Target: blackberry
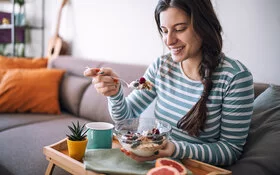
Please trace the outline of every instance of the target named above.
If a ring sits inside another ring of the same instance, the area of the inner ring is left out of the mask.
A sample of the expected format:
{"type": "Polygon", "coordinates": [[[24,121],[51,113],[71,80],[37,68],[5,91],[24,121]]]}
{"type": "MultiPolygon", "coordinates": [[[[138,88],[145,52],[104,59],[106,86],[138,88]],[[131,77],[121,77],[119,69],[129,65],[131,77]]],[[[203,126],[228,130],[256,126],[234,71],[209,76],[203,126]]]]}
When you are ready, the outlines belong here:
{"type": "Polygon", "coordinates": [[[137,140],[139,141],[134,142],[131,146],[131,148],[135,148],[139,146],[141,142],[142,141],[137,140]]]}

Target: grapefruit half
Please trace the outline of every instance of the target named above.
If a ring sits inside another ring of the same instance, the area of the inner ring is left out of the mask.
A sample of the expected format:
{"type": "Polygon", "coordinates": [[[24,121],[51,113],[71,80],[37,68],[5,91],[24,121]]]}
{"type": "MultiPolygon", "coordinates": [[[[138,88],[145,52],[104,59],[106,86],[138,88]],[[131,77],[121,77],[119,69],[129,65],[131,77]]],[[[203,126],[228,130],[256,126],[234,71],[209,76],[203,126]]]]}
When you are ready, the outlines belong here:
{"type": "Polygon", "coordinates": [[[176,161],[169,158],[159,158],[156,160],[155,167],[168,166],[175,168],[180,174],[181,175],[185,175],[187,174],[187,170],[185,166],[181,163],[176,161]]]}
{"type": "Polygon", "coordinates": [[[180,175],[180,174],[176,168],[169,166],[159,166],[161,167],[157,167],[150,169],[146,175],[180,175]]]}

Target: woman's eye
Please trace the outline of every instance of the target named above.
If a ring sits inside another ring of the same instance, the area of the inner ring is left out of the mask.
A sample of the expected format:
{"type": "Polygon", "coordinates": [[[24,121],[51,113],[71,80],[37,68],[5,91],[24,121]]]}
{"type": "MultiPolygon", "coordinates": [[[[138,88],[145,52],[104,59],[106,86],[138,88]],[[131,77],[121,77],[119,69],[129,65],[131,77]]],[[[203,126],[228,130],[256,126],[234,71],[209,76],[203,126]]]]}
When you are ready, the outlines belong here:
{"type": "Polygon", "coordinates": [[[167,34],[169,32],[167,30],[163,30],[161,31],[163,34],[167,34]]]}
{"type": "Polygon", "coordinates": [[[183,31],[187,28],[185,27],[179,27],[181,28],[176,28],[175,31],[178,32],[183,31]]]}

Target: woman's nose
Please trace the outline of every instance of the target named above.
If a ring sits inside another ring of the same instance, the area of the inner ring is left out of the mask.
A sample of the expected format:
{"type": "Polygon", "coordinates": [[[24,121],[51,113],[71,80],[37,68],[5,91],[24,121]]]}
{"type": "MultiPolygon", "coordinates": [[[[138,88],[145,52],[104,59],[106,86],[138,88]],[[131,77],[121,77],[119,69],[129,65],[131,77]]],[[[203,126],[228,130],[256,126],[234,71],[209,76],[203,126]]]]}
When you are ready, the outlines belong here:
{"type": "Polygon", "coordinates": [[[171,32],[169,33],[165,36],[165,42],[167,46],[173,45],[176,44],[177,40],[178,40],[175,34],[171,32]]]}

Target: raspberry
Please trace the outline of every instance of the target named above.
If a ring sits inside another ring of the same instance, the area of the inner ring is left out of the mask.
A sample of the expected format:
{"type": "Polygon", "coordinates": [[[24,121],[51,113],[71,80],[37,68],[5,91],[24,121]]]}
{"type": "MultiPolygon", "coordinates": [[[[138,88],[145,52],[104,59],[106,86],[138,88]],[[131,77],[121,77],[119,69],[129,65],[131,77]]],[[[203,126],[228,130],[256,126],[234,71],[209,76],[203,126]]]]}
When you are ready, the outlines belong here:
{"type": "Polygon", "coordinates": [[[142,84],[146,82],[146,79],[143,77],[142,76],[139,80],[139,83],[142,84]]]}
{"type": "Polygon", "coordinates": [[[153,134],[160,134],[159,129],[155,128],[153,128],[152,131],[153,134]]]}

